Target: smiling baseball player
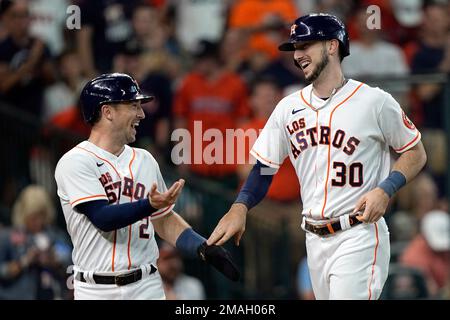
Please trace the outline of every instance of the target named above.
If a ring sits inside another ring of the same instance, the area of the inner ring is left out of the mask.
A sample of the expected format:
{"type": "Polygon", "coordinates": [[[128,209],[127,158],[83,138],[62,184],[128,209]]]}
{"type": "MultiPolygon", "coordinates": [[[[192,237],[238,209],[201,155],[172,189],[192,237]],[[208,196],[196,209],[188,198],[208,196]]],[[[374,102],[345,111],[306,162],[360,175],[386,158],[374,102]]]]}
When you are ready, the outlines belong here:
{"type": "Polygon", "coordinates": [[[184,185],[184,180],[180,179],[167,189],[157,163],[150,153],[145,150],[131,147],[126,144],[135,142],[136,128],[145,117],[141,104],[152,100],[153,96],[143,95],[136,81],[130,75],[116,73],[102,75],[88,82],[81,93],[82,110],[85,121],[92,126],[90,137],[66,153],[57,164],[55,175],[60,199],[68,230],[74,246],[72,255],[75,266],[74,291],[75,299],[165,299],[161,278],[155,266],[159,254],[154,232],[188,256],[200,257],[232,280],[239,279],[239,273],[231,260],[230,254],[222,247],[205,245],[206,240],[198,234],[173,210],[174,204],[184,185]]]}
{"type": "Polygon", "coordinates": [[[303,72],[310,85],[286,97],[279,102],[251,150],[257,162],[228,213],[222,218],[208,240],[208,244],[222,244],[234,235],[237,245],[245,229],[246,215],[249,210],[263,199],[271,182],[270,169],[277,170],[285,158],[289,157],[295,169],[300,183],[303,206],[303,217],[302,228],[307,231],[306,240],[308,262],[314,293],[317,299],[378,299],[388,275],[390,252],[389,233],[383,217],[390,199],[396,191],[416,176],[426,162],[426,155],[421,140],[420,133],[390,94],[357,81],[345,79],[341,67],[341,60],[349,54],[349,41],[347,32],[342,22],[334,16],[326,14],[311,14],[298,18],[292,26],[289,42],[280,45],[280,51],[294,51],[294,62],[303,72]],[[391,167],[390,148],[401,155],[391,167]]]}

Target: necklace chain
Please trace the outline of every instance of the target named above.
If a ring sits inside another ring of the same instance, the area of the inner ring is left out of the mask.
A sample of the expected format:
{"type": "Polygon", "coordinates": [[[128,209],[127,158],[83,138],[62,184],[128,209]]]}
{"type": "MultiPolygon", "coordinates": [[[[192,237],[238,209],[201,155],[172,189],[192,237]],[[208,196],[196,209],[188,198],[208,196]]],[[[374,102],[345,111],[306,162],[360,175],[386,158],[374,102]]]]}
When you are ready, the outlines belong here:
{"type": "Polygon", "coordinates": [[[317,110],[326,107],[331,101],[336,92],[340,89],[345,85],[346,81],[345,77],[343,77],[342,81],[340,86],[334,88],[330,96],[327,100],[324,105],[318,108],[315,108],[312,103],[312,96],[314,88],[313,84],[310,93],[309,102],[312,107],[317,110]]]}

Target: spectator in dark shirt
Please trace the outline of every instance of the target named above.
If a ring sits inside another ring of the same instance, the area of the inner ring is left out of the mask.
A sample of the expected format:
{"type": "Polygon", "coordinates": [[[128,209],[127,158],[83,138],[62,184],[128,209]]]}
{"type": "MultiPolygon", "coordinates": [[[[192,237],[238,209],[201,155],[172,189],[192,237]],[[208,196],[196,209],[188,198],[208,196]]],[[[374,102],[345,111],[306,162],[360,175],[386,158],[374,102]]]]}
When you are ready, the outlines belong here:
{"type": "Polygon", "coordinates": [[[77,46],[79,50],[80,58],[86,78],[90,78],[100,73],[110,72],[113,62],[113,58],[126,40],[130,37],[132,30],[130,19],[132,11],[138,1],[136,0],[80,0],[80,9],[82,13],[81,20],[81,29],[77,33],[77,46]]]}
{"type": "Polygon", "coordinates": [[[44,87],[54,80],[54,71],[51,62],[49,50],[42,40],[32,37],[29,31],[30,19],[28,4],[26,0],[3,0],[0,4],[0,16],[2,24],[7,32],[8,36],[0,42],[0,86],[0,99],[9,103],[25,111],[40,117],[41,111],[44,87]]]}
{"type": "Polygon", "coordinates": [[[155,70],[147,63],[144,52],[137,48],[131,48],[125,47],[114,57],[114,72],[120,72],[132,75],[138,82],[142,91],[147,94],[154,95],[156,99],[142,106],[147,117],[141,123],[139,127],[139,137],[137,141],[137,145],[142,148],[148,149],[152,154],[156,154],[160,157],[166,157],[170,156],[171,148],[169,147],[170,135],[169,137],[172,100],[173,94],[171,88],[171,83],[169,78],[165,73],[160,70],[155,70]]]}
{"type": "MultiPolygon", "coordinates": [[[[416,45],[416,52],[412,57],[411,68],[411,72],[416,74],[441,72],[445,71],[442,64],[446,55],[446,46],[448,41],[450,20],[448,16],[447,5],[436,1],[426,1],[424,7],[423,22],[420,31],[420,39],[416,45]]],[[[422,119],[416,123],[429,128],[435,128],[442,129],[444,125],[444,120],[442,104],[443,100],[443,93],[441,84],[421,84],[414,90],[415,106],[418,112],[418,117],[422,119]]]]}

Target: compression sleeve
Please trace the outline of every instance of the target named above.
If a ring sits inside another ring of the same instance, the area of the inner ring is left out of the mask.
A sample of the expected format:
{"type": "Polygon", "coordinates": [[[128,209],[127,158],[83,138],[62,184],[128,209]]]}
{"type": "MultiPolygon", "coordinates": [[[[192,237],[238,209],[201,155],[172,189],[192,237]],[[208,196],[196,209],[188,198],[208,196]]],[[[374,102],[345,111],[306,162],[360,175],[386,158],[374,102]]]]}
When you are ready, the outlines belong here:
{"type": "Polygon", "coordinates": [[[83,214],[85,214],[94,225],[102,231],[107,232],[122,228],[134,223],[150,215],[158,210],[152,207],[148,199],[142,199],[135,202],[126,203],[115,205],[109,205],[107,200],[98,200],[82,203],[76,206],[77,210],[83,214]]]}
{"type": "Polygon", "coordinates": [[[265,196],[271,184],[273,178],[274,170],[258,161],[257,162],[250,172],[248,177],[240,191],[235,203],[243,203],[249,210],[253,207],[257,205],[265,196]]]}

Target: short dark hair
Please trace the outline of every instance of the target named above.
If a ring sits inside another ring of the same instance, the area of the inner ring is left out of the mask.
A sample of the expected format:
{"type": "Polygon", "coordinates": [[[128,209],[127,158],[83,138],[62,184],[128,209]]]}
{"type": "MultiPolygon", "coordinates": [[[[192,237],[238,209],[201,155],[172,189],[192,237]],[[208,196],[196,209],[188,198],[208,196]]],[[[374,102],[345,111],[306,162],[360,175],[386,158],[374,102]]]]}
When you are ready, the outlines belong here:
{"type": "Polygon", "coordinates": [[[127,103],[127,101],[122,101],[124,102],[109,102],[101,103],[98,108],[97,108],[95,113],[92,118],[88,123],[91,126],[93,126],[100,121],[102,112],[102,107],[105,105],[109,105],[115,108],[116,108],[116,106],[123,103],[127,103]]]}

